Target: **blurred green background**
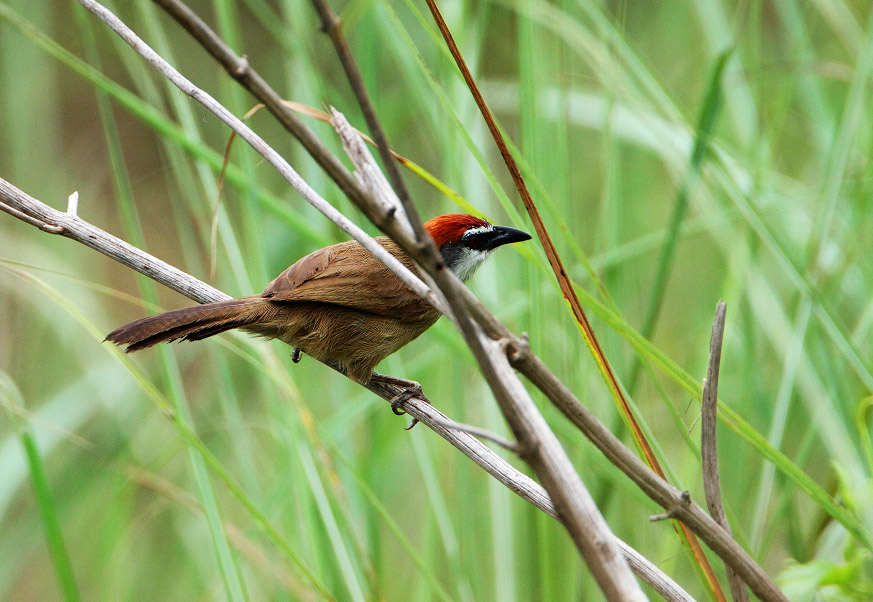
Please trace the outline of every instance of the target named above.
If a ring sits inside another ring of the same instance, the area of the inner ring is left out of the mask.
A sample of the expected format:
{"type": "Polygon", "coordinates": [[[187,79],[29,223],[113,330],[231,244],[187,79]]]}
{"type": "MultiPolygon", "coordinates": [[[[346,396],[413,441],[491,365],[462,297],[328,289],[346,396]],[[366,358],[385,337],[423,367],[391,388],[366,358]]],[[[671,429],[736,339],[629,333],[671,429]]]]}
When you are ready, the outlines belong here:
{"type": "MultiPolygon", "coordinates": [[[[873,446],[870,442],[873,214],[871,166],[873,10],[865,0],[630,2],[484,0],[440,4],[459,45],[503,126],[515,143],[534,195],[611,361],[672,480],[702,503],[697,387],[705,372],[711,319],[720,297],[729,306],[719,394],[734,414],[719,429],[723,494],[736,537],[795,600],[873,600],[873,446]]],[[[163,346],[124,361],[102,336],[128,320],[191,303],[84,247],[0,215],[0,600],[81,600],[597,600],[603,598],[560,525],[524,503],[423,426],[406,433],[385,402],[308,358],[293,366],[286,346],[232,334],[195,344],[163,346]],[[182,418],[170,422],[161,408],[170,406],[182,418]]],[[[243,144],[236,144],[220,203],[217,172],[229,131],[151,71],[138,56],[74,2],[0,2],[0,176],[57,209],[77,189],[82,217],[235,296],[254,293],[298,257],[345,236],[311,208],[243,144]]],[[[422,3],[411,0],[356,0],[334,4],[394,148],[422,165],[493,221],[532,230],[482,122],[422,3]]],[[[285,97],[317,108],[334,105],[360,127],[365,126],[327,38],[305,0],[216,0],[191,3],[285,97]]],[[[500,251],[472,280],[471,287],[513,330],[529,332],[532,347],[598,416],[633,445],[536,242],[500,251]]],[[[702,601],[711,597],[671,525],[646,520],[659,510],[540,397],[536,397],[613,529],[702,601]]],[[[459,335],[445,321],[383,363],[381,371],[418,380],[435,404],[453,418],[505,433],[505,424],[459,335]]],[[[255,103],[178,27],[147,0],[107,3],[159,53],[240,116],[255,103]]],[[[249,121],[317,190],[375,233],[265,111],[249,121]]],[[[416,204],[424,217],[460,210],[458,205],[407,172],[416,204]]],[[[325,142],[339,149],[330,127],[309,121],[325,142]]]]}

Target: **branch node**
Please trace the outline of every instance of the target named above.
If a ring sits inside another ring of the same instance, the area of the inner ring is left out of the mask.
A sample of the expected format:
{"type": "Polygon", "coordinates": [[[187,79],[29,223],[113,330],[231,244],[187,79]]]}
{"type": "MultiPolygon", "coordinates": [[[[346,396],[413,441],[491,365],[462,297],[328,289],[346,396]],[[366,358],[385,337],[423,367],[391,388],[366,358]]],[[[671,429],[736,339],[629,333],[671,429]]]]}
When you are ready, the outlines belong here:
{"type": "Polygon", "coordinates": [[[508,359],[514,367],[529,351],[529,338],[528,333],[522,332],[520,336],[512,338],[507,340],[505,347],[508,359]]]}
{"type": "Polygon", "coordinates": [[[64,233],[66,231],[64,227],[60,225],[54,224],[50,224],[45,222],[41,222],[43,223],[35,224],[39,229],[48,233],[57,234],[59,235],[64,233]]]}
{"type": "Polygon", "coordinates": [[[334,36],[334,33],[342,28],[342,18],[334,15],[332,15],[332,19],[328,22],[324,22],[319,28],[319,32],[325,33],[332,37],[334,36]]]}
{"type": "Polygon", "coordinates": [[[65,232],[65,227],[58,225],[49,223],[42,219],[38,218],[0,201],[0,210],[9,214],[18,219],[36,227],[45,232],[55,234],[61,234],[65,232]]]}
{"type": "Polygon", "coordinates": [[[670,507],[667,512],[650,516],[648,521],[655,522],[675,518],[677,513],[683,510],[690,508],[691,502],[690,492],[687,490],[683,490],[680,494],[679,500],[670,507]]]}
{"type": "Polygon", "coordinates": [[[485,429],[468,424],[458,423],[451,420],[439,418],[432,418],[433,422],[448,429],[467,433],[476,437],[490,441],[516,454],[520,454],[521,450],[520,445],[485,429]]]}
{"type": "Polygon", "coordinates": [[[238,78],[244,77],[249,74],[250,70],[250,65],[248,60],[247,55],[243,55],[237,60],[233,70],[233,75],[238,78]]]}

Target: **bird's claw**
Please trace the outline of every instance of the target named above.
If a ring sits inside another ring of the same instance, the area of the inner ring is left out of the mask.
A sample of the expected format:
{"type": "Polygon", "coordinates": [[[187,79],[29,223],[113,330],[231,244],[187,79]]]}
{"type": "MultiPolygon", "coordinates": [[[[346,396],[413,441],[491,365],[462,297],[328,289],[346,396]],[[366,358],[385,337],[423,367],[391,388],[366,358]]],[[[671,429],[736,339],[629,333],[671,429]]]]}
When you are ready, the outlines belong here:
{"type": "MultiPolygon", "coordinates": [[[[417,382],[381,374],[374,372],[370,380],[400,388],[400,392],[389,401],[395,415],[401,415],[406,414],[406,412],[402,407],[409,399],[416,398],[430,404],[429,400],[423,393],[421,385],[417,382]]],[[[413,418],[411,424],[404,430],[409,430],[418,423],[418,419],[413,418]]]]}
{"type": "MultiPolygon", "coordinates": [[[[400,407],[413,397],[424,397],[422,394],[422,388],[420,384],[416,383],[413,385],[407,387],[397,395],[390,401],[394,414],[399,416],[408,413],[400,407]]],[[[412,418],[411,424],[403,429],[409,431],[420,421],[416,418],[412,418]]]]}
{"type": "Polygon", "coordinates": [[[300,348],[298,347],[294,347],[291,356],[291,361],[296,364],[300,362],[301,356],[302,353],[300,348]]]}
{"type": "Polygon", "coordinates": [[[413,385],[405,387],[401,392],[391,399],[390,403],[392,407],[392,411],[397,415],[402,415],[406,413],[406,411],[400,407],[410,399],[419,396],[422,392],[421,384],[415,383],[413,385]]]}

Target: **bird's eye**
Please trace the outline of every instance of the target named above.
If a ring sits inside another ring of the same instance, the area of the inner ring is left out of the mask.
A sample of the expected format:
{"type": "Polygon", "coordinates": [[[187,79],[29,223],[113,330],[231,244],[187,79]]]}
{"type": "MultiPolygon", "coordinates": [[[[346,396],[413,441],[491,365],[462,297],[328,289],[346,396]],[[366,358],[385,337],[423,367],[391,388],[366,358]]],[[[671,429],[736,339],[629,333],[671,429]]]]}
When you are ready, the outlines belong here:
{"type": "Polygon", "coordinates": [[[484,250],[490,238],[490,233],[486,231],[467,231],[462,238],[465,245],[472,249],[479,250],[484,250]]]}

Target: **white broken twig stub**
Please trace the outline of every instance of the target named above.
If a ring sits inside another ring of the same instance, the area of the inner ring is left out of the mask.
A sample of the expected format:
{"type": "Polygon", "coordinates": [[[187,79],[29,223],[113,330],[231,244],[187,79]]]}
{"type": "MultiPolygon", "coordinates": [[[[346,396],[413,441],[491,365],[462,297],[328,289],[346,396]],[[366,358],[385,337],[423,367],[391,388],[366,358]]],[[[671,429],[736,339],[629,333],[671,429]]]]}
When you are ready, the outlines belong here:
{"type": "Polygon", "coordinates": [[[401,217],[397,221],[410,237],[414,238],[414,234],[406,216],[401,202],[364,142],[359,131],[351,126],[343,114],[331,106],[329,110],[332,118],[331,123],[339,135],[345,152],[355,166],[355,175],[359,182],[372,194],[383,213],[395,219],[401,217]]]}
{"type": "Polygon", "coordinates": [[[71,216],[77,216],[78,207],[79,195],[78,191],[75,191],[69,195],[68,200],[68,204],[66,213],[71,216]]]}

